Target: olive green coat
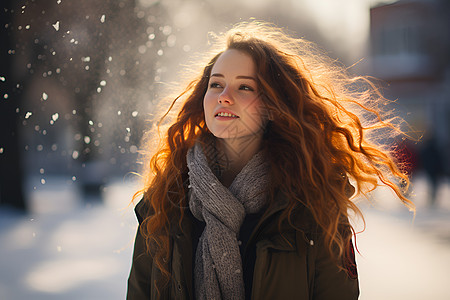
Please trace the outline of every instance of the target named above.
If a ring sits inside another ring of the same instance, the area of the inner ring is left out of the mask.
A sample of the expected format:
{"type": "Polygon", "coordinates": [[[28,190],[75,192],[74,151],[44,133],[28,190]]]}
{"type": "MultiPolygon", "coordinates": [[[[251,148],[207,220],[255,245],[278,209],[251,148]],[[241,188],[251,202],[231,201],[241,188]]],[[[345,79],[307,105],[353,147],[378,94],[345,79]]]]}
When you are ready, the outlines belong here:
{"type": "MultiPolygon", "coordinates": [[[[256,226],[248,242],[247,248],[252,242],[256,247],[256,260],[255,264],[252,291],[252,299],[303,299],[307,300],[352,299],[357,299],[359,295],[358,278],[350,278],[345,271],[340,270],[334,261],[329,258],[328,252],[322,245],[320,236],[314,228],[315,223],[305,208],[295,210],[296,227],[300,227],[302,231],[295,230],[285,223],[282,227],[283,237],[278,228],[278,218],[289,201],[278,192],[275,201],[276,205],[267,211],[256,226]]],[[[192,263],[193,259],[192,230],[192,216],[188,209],[182,221],[183,232],[179,226],[172,226],[170,237],[171,252],[168,264],[173,278],[165,288],[158,294],[154,284],[161,275],[158,269],[152,262],[151,256],[146,253],[144,240],[139,228],[136,237],[132,265],[128,281],[127,300],[156,299],[194,299],[193,293],[192,263]]],[[[140,224],[145,216],[144,202],[140,201],[135,210],[140,224]]]]}

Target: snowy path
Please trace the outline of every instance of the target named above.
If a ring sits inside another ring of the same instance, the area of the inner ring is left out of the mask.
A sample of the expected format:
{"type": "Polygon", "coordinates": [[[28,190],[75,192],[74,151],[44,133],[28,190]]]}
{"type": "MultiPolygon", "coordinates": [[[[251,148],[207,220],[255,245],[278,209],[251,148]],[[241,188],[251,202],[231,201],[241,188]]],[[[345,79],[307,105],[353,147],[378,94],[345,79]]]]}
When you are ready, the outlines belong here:
{"type": "MultiPolygon", "coordinates": [[[[79,203],[77,189],[60,178],[47,178],[46,189],[41,186],[32,195],[33,212],[32,216],[15,215],[0,209],[0,300],[51,299],[124,299],[133,246],[133,240],[137,224],[131,207],[126,207],[135,188],[132,184],[118,183],[109,186],[104,193],[104,204],[88,206],[79,203]]],[[[358,244],[361,255],[357,256],[362,300],[389,299],[450,299],[450,287],[446,284],[450,278],[450,184],[440,191],[440,210],[426,209],[423,199],[426,188],[419,182],[416,187],[418,210],[416,221],[413,225],[410,214],[400,206],[388,201],[390,196],[384,191],[377,193],[376,198],[383,199],[374,209],[363,205],[367,224],[366,232],[358,235],[358,244]]]]}
{"type": "Polygon", "coordinates": [[[77,203],[77,191],[61,179],[47,179],[47,184],[51,187],[51,191],[37,191],[32,198],[33,210],[37,212],[31,216],[10,216],[4,211],[0,211],[0,271],[0,300],[19,299],[47,300],[52,299],[125,299],[126,283],[131,259],[136,223],[131,207],[126,208],[134,190],[131,185],[117,184],[106,189],[104,204],[88,205],[77,203]]]}
{"type": "Polygon", "coordinates": [[[420,300],[426,299],[441,300],[450,300],[450,287],[448,283],[450,279],[450,185],[447,181],[439,190],[438,201],[439,206],[435,208],[429,208],[426,203],[427,187],[423,178],[419,177],[414,186],[415,194],[412,198],[416,204],[417,211],[414,223],[411,213],[395,200],[390,192],[382,189],[375,194],[378,204],[370,208],[366,205],[362,205],[365,216],[367,228],[364,233],[357,235],[358,246],[361,253],[357,258],[360,280],[361,300],[392,300],[397,299],[420,300]]]}

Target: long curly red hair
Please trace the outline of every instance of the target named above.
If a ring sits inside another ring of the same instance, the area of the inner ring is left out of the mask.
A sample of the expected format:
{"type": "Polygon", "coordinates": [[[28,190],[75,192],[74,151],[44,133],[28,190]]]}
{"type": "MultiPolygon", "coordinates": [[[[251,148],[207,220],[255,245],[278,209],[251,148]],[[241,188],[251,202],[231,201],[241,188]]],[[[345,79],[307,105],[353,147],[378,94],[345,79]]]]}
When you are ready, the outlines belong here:
{"type": "MultiPolygon", "coordinates": [[[[405,205],[414,211],[414,206],[403,194],[395,182],[399,180],[408,187],[409,181],[389,151],[373,138],[387,135],[389,131],[398,133],[399,125],[395,118],[385,118],[378,108],[387,101],[370,80],[364,77],[353,77],[342,67],[322,53],[310,42],[290,36],[271,24],[254,21],[239,24],[224,34],[217,36],[208,62],[199,76],[190,82],[181,94],[175,98],[159,124],[157,130],[178,102],[182,102],[178,115],[168,128],[160,146],[145,165],[146,184],[143,190],[144,200],[151,211],[141,225],[141,231],[155,263],[168,280],[170,275],[165,262],[169,255],[169,236],[170,224],[182,221],[184,209],[188,206],[186,153],[195,141],[210,133],[205,123],[203,99],[208,86],[210,72],[219,55],[228,48],[245,52],[252,57],[256,66],[257,79],[262,101],[271,120],[267,126],[264,138],[264,146],[267,150],[273,180],[270,189],[271,201],[276,190],[282,190],[289,199],[289,204],[282,215],[280,221],[285,220],[292,224],[291,214],[299,204],[308,208],[323,233],[325,245],[337,258],[346,259],[353,230],[347,221],[350,212],[363,216],[346,191],[349,179],[356,188],[356,195],[370,192],[381,183],[390,187],[405,205]]],[[[143,148],[151,147],[147,142],[143,148]]]]}

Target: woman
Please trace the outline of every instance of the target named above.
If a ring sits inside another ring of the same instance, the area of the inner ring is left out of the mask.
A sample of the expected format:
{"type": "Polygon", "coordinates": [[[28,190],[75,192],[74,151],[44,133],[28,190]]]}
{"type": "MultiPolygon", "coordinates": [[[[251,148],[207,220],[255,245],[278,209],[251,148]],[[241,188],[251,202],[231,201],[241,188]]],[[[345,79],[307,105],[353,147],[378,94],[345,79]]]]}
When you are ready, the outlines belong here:
{"type": "Polygon", "coordinates": [[[361,213],[349,198],[356,192],[349,180],[353,181],[359,194],[373,190],[380,181],[389,186],[407,206],[413,207],[388,177],[408,181],[389,154],[366,137],[372,132],[385,128],[396,129],[392,123],[382,120],[373,105],[383,100],[371,83],[363,78],[352,78],[316,51],[311,44],[288,36],[275,27],[255,21],[238,25],[222,36],[217,37],[218,48],[201,73],[172,104],[183,99],[183,103],[176,119],[170,126],[162,146],[151,159],[143,198],[135,208],[140,225],[137,233],[132,266],[128,283],[127,299],[357,299],[359,292],[352,240],[352,228],[348,221],[349,212],[361,213]]]}

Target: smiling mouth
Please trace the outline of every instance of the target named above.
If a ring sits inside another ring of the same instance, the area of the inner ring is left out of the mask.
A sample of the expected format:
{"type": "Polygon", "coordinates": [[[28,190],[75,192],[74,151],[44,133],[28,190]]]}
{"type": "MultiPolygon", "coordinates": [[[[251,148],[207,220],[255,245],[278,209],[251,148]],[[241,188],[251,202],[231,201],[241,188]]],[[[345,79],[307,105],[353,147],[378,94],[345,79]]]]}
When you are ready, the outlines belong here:
{"type": "Polygon", "coordinates": [[[215,117],[222,117],[235,118],[239,118],[239,117],[233,114],[228,113],[224,112],[221,112],[217,114],[216,113],[215,117]]]}

